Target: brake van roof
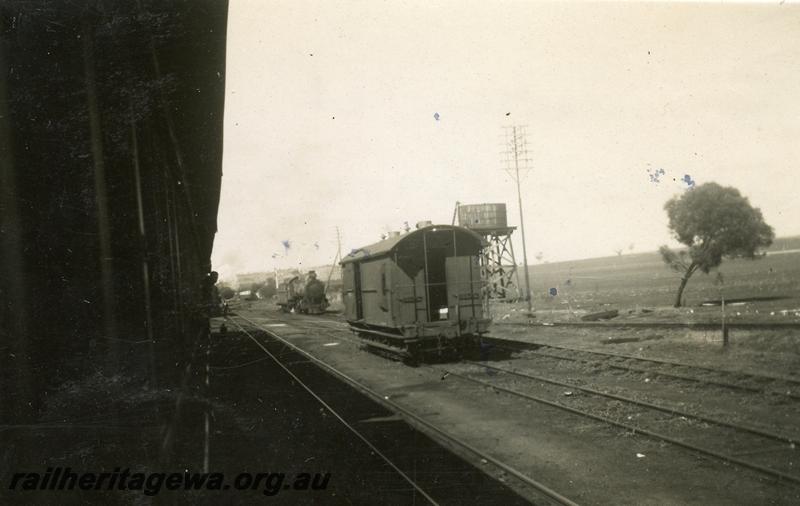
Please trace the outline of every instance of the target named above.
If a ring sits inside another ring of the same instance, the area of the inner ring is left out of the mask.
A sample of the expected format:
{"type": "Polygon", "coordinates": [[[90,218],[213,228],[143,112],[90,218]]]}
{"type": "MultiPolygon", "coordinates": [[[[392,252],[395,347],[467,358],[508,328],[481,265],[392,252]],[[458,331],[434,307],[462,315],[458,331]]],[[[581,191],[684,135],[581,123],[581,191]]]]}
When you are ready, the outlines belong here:
{"type": "Polygon", "coordinates": [[[482,236],[467,228],[450,225],[430,225],[432,226],[423,227],[395,237],[391,237],[373,244],[352,250],[349,254],[344,257],[340,263],[342,264],[361,261],[391,254],[403,243],[426,232],[434,232],[444,230],[453,230],[461,234],[467,235],[475,240],[478,248],[482,247],[484,243],[482,236]]]}

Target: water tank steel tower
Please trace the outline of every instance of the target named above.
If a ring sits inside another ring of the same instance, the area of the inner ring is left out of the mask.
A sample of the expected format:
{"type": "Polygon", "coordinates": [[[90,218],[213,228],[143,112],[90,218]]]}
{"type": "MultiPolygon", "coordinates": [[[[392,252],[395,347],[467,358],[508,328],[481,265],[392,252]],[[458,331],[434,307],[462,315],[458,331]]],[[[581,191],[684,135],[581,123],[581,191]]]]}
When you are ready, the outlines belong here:
{"type": "Polygon", "coordinates": [[[488,283],[489,297],[499,299],[511,301],[519,298],[519,281],[511,236],[516,227],[508,227],[507,222],[506,203],[484,203],[486,204],[457,205],[457,213],[459,225],[470,229],[483,236],[487,242],[481,256],[481,265],[488,283]]]}

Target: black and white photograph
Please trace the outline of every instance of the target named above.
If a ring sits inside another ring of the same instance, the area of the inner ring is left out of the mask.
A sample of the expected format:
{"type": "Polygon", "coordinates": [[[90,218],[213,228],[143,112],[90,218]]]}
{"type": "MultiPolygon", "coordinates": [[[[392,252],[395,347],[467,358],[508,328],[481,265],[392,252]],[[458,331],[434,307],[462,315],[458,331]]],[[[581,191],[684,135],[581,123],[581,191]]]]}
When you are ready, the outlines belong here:
{"type": "Polygon", "coordinates": [[[703,506],[800,505],[800,1],[297,0],[3,0],[0,14],[0,505],[438,505],[703,506]]]}

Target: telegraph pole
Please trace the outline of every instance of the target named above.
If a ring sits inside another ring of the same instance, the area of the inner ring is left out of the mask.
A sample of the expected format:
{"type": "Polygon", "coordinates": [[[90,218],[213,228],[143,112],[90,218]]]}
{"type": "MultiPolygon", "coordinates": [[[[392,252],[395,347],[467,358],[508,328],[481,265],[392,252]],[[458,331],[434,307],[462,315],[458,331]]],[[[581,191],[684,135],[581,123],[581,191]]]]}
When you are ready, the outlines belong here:
{"type": "Polygon", "coordinates": [[[330,269],[327,280],[325,284],[325,293],[327,293],[328,288],[338,261],[342,261],[341,252],[341,243],[340,230],[338,226],[336,227],[337,245],[337,252],[330,269]]]}
{"type": "Polygon", "coordinates": [[[340,230],[338,226],[336,227],[337,241],[337,255],[340,260],[342,259],[341,254],[341,243],[340,230]]]}
{"type": "Polygon", "coordinates": [[[526,293],[525,297],[528,313],[532,313],[532,307],[529,271],[527,257],[521,190],[520,170],[530,170],[529,164],[530,160],[527,157],[527,150],[524,126],[514,126],[510,127],[505,127],[506,133],[506,149],[505,153],[506,171],[515,181],[517,186],[518,202],[520,218],[520,227],[522,238],[523,260],[526,293]]]}

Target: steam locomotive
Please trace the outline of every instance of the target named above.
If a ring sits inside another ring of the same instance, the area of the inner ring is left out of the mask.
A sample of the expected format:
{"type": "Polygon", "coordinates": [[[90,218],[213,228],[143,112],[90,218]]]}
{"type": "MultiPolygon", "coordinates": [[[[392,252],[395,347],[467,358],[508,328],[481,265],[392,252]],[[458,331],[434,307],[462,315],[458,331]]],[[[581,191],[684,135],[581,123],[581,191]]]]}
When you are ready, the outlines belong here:
{"type": "Polygon", "coordinates": [[[329,305],[326,295],[324,283],[316,279],[316,274],[311,270],[304,286],[300,280],[300,276],[295,276],[282,282],[279,286],[277,293],[277,304],[282,311],[288,313],[292,312],[306,314],[323,314],[329,305]]]}

